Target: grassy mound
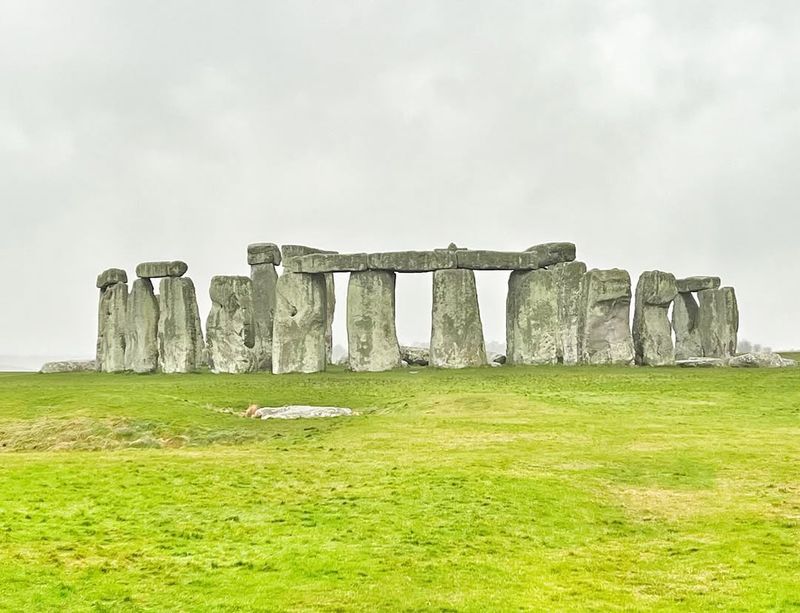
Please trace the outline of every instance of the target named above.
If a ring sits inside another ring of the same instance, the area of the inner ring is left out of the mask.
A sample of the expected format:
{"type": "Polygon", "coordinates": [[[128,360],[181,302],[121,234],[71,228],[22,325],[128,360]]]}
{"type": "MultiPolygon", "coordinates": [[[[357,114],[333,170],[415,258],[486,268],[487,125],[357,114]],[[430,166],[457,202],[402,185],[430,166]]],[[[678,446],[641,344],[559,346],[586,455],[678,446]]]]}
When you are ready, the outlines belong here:
{"type": "Polygon", "coordinates": [[[152,376],[84,374],[0,376],[0,610],[365,610],[673,609],[780,610],[800,606],[800,370],[545,368],[486,369],[449,372],[420,369],[381,374],[329,373],[310,376],[152,376]],[[359,415],[347,418],[287,421],[245,420],[232,413],[254,402],[261,405],[312,404],[352,407],[359,415]]]}

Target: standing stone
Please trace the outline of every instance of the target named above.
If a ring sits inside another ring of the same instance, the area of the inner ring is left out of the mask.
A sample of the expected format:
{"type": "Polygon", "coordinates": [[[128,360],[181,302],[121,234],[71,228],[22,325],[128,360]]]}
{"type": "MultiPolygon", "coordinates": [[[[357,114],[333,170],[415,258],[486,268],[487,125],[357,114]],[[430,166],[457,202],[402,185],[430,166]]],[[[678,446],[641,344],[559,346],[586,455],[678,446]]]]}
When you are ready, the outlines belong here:
{"type": "Polygon", "coordinates": [[[121,372],[125,370],[125,365],[127,321],[128,286],[126,282],[119,282],[124,277],[116,275],[114,282],[106,282],[111,274],[102,273],[107,276],[105,280],[98,279],[98,285],[101,286],[98,310],[98,334],[96,352],[96,365],[98,370],[102,372],[121,372]]]}
{"type": "Polygon", "coordinates": [[[259,371],[272,372],[272,340],[275,310],[276,306],[276,291],[278,276],[274,264],[269,263],[251,264],[251,271],[254,335],[254,345],[253,349],[256,364],[255,368],[259,371]]]}
{"type": "Polygon", "coordinates": [[[593,269],[584,274],[582,285],[582,301],[580,330],[581,362],[588,364],[613,364],[630,365],[634,360],[634,351],[631,331],[629,325],[631,294],[631,281],[627,271],[616,269],[601,270],[593,269]]]}
{"type": "Polygon", "coordinates": [[[327,363],[326,337],[327,321],[327,303],[325,277],[320,274],[292,273],[284,272],[277,281],[276,304],[273,335],[272,369],[275,374],[298,372],[306,373],[324,371],[327,363]]]}
{"type": "Polygon", "coordinates": [[[634,343],[636,365],[661,366],[675,364],[675,354],[672,338],[672,330],[668,315],[669,307],[677,295],[676,281],[674,275],[659,271],[646,271],[641,275],[637,284],[632,334],[634,343]]]}
{"type": "Polygon", "coordinates": [[[325,330],[326,358],[327,364],[333,364],[332,354],[333,350],[333,324],[336,301],[334,275],[331,272],[324,275],[325,280],[326,302],[326,326],[325,330]]]}
{"type": "Polygon", "coordinates": [[[737,337],[739,322],[739,315],[737,301],[733,287],[724,287],[717,289],[709,289],[698,292],[699,301],[698,328],[704,357],[726,358],[735,355],[737,346],[737,337]]]}
{"type": "Polygon", "coordinates": [[[347,301],[347,325],[349,352],[349,363],[351,370],[376,372],[389,370],[401,366],[400,351],[396,333],[395,316],[395,295],[396,275],[392,272],[380,270],[351,273],[348,286],[347,301]]]}
{"type": "Polygon", "coordinates": [[[482,366],[487,364],[474,272],[467,269],[434,270],[433,277],[432,325],[430,356],[431,366],[447,368],[460,368],[482,366]]]}
{"type": "Polygon", "coordinates": [[[205,363],[205,350],[194,283],[188,277],[168,277],[161,279],[159,287],[159,322],[158,329],[159,367],[165,373],[182,373],[195,371],[205,363]]]}
{"type": "Polygon", "coordinates": [[[140,278],[133,281],[127,307],[126,369],[139,373],[148,373],[155,372],[158,367],[158,330],[159,312],[158,299],[155,295],[153,285],[149,278],[140,278]]]}
{"type": "Polygon", "coordinates": [[[245,373],[254,371],[257,366],[255,351],[255,332],[252,282],[250,278],[241,276],[216,276],[212,278],[209,292],[212,304],[207,320],[206,333],[209,366],[214,373],[245,373]]]}
{"type": "Polygon", "coordinates": [[[698,325],[699,306],[692,293],[686,292],[677,294],[673,304],[672,321],[672,327],[675,333],[675,350],[676,360],[684,360],[703,356],[702,345],[698,325]]]}
{"type": "Polygon", "coordinates": [[[555,282],[555,275],[552,270],[540,269],[529,271],[513,271],[510,275],[508,285],[506,331],[507,352],[506,361],[510,365],[533,364],[556,364],[558,354],[558,297],[555,282]]]}
{"type": "Polygon", "coordinates": [[[576,365],[579,361],[579,329],[581,305],[581,283],[586,270],[586,264],[579,261],[557,263],[552,267],[556,289],[558,304],[557,351],[558,361],[566,365],[576,365]]]}

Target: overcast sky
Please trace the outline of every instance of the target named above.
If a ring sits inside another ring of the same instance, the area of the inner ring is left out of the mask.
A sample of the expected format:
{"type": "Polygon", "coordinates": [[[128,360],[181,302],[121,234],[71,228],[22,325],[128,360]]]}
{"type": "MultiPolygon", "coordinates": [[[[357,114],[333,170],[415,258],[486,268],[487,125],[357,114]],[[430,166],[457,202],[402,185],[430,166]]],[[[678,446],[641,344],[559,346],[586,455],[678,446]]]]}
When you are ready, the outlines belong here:
{"type": "MultiPolygon", "coordinates": [[[[198,288],[203,320],[209,310],[208,283],[213,274],[247,274],[246,244],[258,241],[307,244],[342,251],[425,249],[456,244],[473,248],[522,249],[539,242],[571,240],[589,267],[623,267],[636,279],[642,270],[661,269],[678,275],[715,274],[737,289],[741,313],[740,337],[777,348],[800,347],[798,249],[800,195],[800,4],[796,0],[634,1],[268,2],[0,0],[0,270],[4,287],[0,307],[0,354],[92,356],[96,334],[97,272],[116,265],[132,272],[138,261],[183,258],[198,288]]],[[[429,337],[430,277],[405,275],[398,282],[398,330],[402,342],[429,337]]],[[[506,273],[480,273],[478,281],[487,340],[503,340],[506,273]]],[[[344,343],[344,275],[340,275],[335,343],[344,343]]]]}

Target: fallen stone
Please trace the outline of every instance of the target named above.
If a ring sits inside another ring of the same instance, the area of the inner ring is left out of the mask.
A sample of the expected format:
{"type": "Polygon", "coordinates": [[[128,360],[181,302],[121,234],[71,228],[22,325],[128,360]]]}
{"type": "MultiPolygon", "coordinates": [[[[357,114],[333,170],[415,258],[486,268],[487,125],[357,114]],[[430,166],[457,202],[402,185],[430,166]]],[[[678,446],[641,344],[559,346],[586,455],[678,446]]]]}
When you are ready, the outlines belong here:
{"type": "Polygon", "coordinates": [[[101,288],[98,310],[98,331],[96,361],[98,370],[102,372],[121,372],[125,370],[128,288],[125,282],[117,282],[101,288]]]}
{"type": "Polygon", "coordinates": [[[140,263],[136,268],[136,275],[140,278],[153,278],[176,277],[181,277],[187,272],[188,266],[185,262],[179,261],[155,261],[140,263]]]}
{"type": "Polygon", "coordinates": [[[419,272],[428,272],[445,269],[455,269],[457,263],[455,250],[446,250],[389,252],[368,254],[368,267],[373,270],[381,270],[410,273],[419,272]]]}
{"type": "Polygon", "coordinates": [[[248,265],[254,266],[264,264],[280,265],[282,260],[282,256],[280,248],[276,244],[270,243],[254,243],[247,246],[247,255],[248,265]]]}
{"type": "Polygon", "coordinates": [[[96,287],[101,290],[103,290],[112,285],[119,283],[127,283],[128,279],[127,274],[124,270],[116,268],[112,268],[104,271],[98,275],[96,282],[96,287]]]}
{"type": "Polygon", "coordinates": [[[728,359],[728,366],[736,368],[751,368],[756,367],[771,368],[794,367],[796,364],[794,360],[782,358],[781,354],[764,352],[754,352],[742,354],[728,359]]]}
{"type": "Polygon", "coordinates": [[[679,359],[675,362],[677,366],[687,368],[703,368],[722,367],[726,366],[726,361],[722,359],[718,358],[694,357],[690,357],[683,359],[679,359]]]}
{"type": "Polygon", "coordinates": [[[373,270],[351,273],[348,286],[347,303],[347,327],[349,354],[349,365],[351,370],[359,372],[378,372],[399,368],[401,361],[400,351],[396,333],[395,318],[395,273],[381,270],[373,270]]]}
{"type": "Polygon", "coordinates": [[[349,408],[337,407],[323,407],[299,405],[292,405],[281,407],[264,407],[260,408],[255,411],[255,416],[264,419],[288,419],[311,418],[325,418],[347,416],[353,415],[353,411],[349,408]]]}
{"type": "Polygon", "coordinates": [[[410,365],[419,366],[428,366],[430,362],[430,352],[429,348],[405,346],[400,346],[400,353],[402,360],[406,362],[410,365]]]}
{"type": "Polygon", "coordinates": [[[692,293],[678,293],[673,303],[672,320],[672,327],[675,333],[675,354],[677,360],[684,360],[702,355],[702,345],[699,332],[697,327],[698,321],[699,307],[692,293]]]}
{"type": "Polygon", "coordinates": [[[284,264],[284,269],[289,272],[310,273],[309,274],[363,271],[368,269],[368,257],[366,253],[348,254],[333,254],[313,253],[307,255],[287,258],[284,264]]]}
{"type": "Polygon", "coordinates": [[[718,289],[703,290],[698,292],[699,304],[698,321],[697,326],[700,336],[703,355],[709,357],[728,358],[736,354],[739,317],[737,302],[734,289],[730,287],[723,287],[718,289]]]}
{"type": "Polygon", "coordinates": [[[273,373],[278,374],[299,372],[308,373],[324,371],[327,363],[326,333],[327,321],[327,301],[324,275],[285,272],[278,279],[276,291],[276,307],[274,321],[272,363],[273,373]]]}
{"type": "Polygon", "coordinates": [[[637,284],[632,333],[636,364],[644,366],[662,366],[674,364],[675,354],[672,338],[672,329],[668,314],[669,307],[677,294],[676,284],[674,275],[660,271],[647,271],[642,273],[637,284]]]}
{"type": "Polygon", "coordinates": [[[251,264],[251,272],[254,334],[254,345],[253,349],[255,364],[255,370],[265,372],[272,372],[272,345],[273,327],[276,299],[276,289],[278,276],[274,264],[251,264]]]}
{"type": "Polygon", "coordinates": [[[256,371],[258,364],[254,350],[255,344],[255,332],[252,282],[249,277],[239,276],[214,276],[211,281],[209,293],[212,303],[206,326],[208,360],[211,371],[215,373],[241,374],[256,371]]]}
{"type": "Polygon", "coordinates": [[[708,289],[719,289],[721,282],[719,277],[703,276],[694,276],[676,280],[677,291],[680,293],[687,293],[696,292],[708,289]]]}
{"type": "Polygon", "coordinates": [[[586,270],[585,263],[576,261],[557,263],[551,267],[553,272],[558,305],[557,348],[557,360],[566,365],[576,365],[579,361],[579,328],[581,305],[581,283],[586,270]]]}
{"type": "Polygon", "coordinates": [[[54,361],[43,364],[39,372],[45,374],[80,372],[88,372],[97,370],[97,364],[96,360],[71,360],[67,361],[54,361]]]}
{"type": "Polygon", "coordinates": [[[529,271],[521,270],[513,271],[509,277],[506,310],[506,326],[507,364],[512,365],[530,365],[555,364],[557,360],[558,328],[558,300],[553,270],[543,269],[529,271]]]}
{"type": "Polygon", "coordinates": [[[505,365],[507,361],[507,356],[502,354],[494,353],[489,356],[490,363],[498,365],[505,365]]]}
{"type": "Polygon", "coordinates": [[[206,354],[196,296],[195,286],[189,277],[167,277],[161,279],[159,287],[159,323],[158,327],[159,369],[165,373],[184,373],[197,371],[206,361],[206,354]]]}
{"type": "Polygon", "coordinates": [[[629,365],[634,362],[634,351],[631,331],[629,325],[631,294],[631,286],[630,277],[627,271],[616,269],[603,270],[593,269],[586,273],[583,280],[580,333],[581,353],[581,362],[587,364],[606,364],[629,365]]]}
{"type": "Polygon", "coordinates": [[[435,367],[450,368],[461,368],[487,365],[483,333],[474,274],[471,270],[451,269],[453,270],[435,270],[433,275],[432,326],[430,357],[430,364],[435,367]]]}
{"type": "Polygon", "coordinates": [[[158,332],[159,312],[158,299],[155,294],[152,283],[149,278],[138,278],[133,282],[127,305],[126,365],[126,369],[138,373],[151,373],[156,371],[158,367],[158,332]]]}

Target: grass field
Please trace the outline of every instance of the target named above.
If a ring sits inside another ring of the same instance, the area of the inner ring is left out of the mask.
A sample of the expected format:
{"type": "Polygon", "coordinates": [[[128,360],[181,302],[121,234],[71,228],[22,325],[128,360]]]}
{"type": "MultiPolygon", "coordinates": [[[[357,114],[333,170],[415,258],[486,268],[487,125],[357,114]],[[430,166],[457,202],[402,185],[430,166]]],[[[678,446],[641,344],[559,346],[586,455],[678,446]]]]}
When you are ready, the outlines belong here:
{"type": "Polygon", "coordinates": [[[800,370],[704,370],[541,367],[361,374],[333,372],[309,376],[180,376],[0,374],[0,610],[208,611],[401,610],[468,611],[545,610],[800,610],[800,370]],[[360,414],[335,420],[249,421],[225,411],[243,409],[253,401],[265,406],[292,403],[350,406],[360,414]]]}

